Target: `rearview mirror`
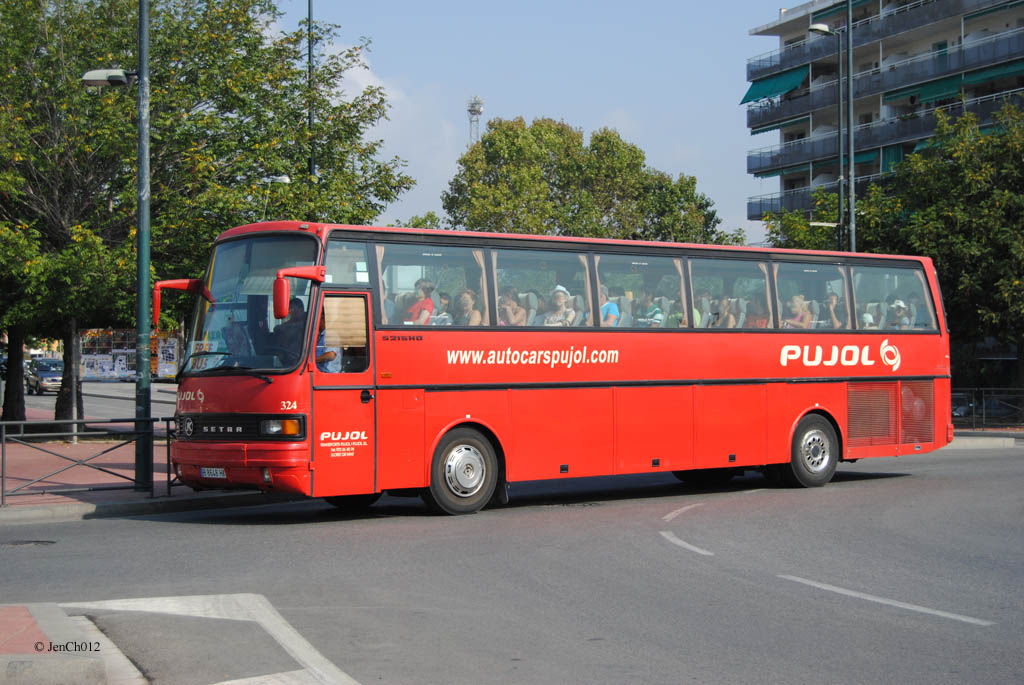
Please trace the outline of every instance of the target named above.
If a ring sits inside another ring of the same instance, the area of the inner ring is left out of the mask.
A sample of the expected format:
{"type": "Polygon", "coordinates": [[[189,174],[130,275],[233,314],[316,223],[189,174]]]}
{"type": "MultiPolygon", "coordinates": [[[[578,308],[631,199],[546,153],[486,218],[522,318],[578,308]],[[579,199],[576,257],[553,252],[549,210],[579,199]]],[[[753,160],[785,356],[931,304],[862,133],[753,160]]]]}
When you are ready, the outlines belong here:
{"type": "Polygon", "coordinates": [[[273,305],[275,318],[284,319],[288,317],[290,300],[290,285],[286,279],[290,277],[302,278],[320,283],[324,282],[326,275],[326,266],[308,266],[306,267],[294,267],[281,269],[277,271],[276,277],[273,288],[273,305]]]}

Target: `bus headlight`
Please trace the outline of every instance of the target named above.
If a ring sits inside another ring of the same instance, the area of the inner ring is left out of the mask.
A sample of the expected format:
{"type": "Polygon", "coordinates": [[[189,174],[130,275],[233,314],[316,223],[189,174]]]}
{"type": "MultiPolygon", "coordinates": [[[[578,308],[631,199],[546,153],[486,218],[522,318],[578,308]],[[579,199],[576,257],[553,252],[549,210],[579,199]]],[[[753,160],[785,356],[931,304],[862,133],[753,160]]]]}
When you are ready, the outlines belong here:
{"type": "Polygon", "coordinates": [[[301,421],[297,419],[269,419],[260,421],[259,427],[260,435],[270,437],[298,436],[302,434],[302,428],[301,421]]]}

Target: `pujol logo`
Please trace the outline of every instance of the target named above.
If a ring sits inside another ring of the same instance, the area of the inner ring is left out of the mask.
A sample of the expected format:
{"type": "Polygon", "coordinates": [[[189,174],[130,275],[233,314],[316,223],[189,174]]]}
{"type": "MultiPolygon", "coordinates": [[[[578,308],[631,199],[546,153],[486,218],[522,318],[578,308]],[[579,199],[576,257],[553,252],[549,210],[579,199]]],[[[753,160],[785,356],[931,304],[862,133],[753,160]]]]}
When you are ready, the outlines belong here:
{"type": "MultiPolygon", "coordinates": [[[[785,367],[791,362],[797,362],[806,367],[814,367],[818,366],[831,367],[839,365],[847,367],[856,366],[872,366],[876,364],[876,359],[872,358],[870,345],[861,346],[853,345],[838,346],[833,345],[828,353],[821,345],[784,345],[780,352],[780,364],[785,367]]],[[[889,343],[887,338],[880,343],[879,351],[881,362],[895,371],[899,369],[901,362],[900,352],[896,346],[889,343]]]]}
{"type": "Polygon", "coordinates": [[[203,404],[205,397],[205,395],[201,388],[195,391],[179,391],[177,394],[177,401],[197,401],[203,404]]]}

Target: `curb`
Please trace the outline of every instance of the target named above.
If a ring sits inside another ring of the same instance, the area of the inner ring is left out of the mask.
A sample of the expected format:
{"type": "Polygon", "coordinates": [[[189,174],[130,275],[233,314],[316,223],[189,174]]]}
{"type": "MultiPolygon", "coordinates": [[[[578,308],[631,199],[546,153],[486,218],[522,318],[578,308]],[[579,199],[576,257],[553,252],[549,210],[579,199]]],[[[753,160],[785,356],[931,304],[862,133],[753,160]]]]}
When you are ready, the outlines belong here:
{"type": "Polygon", "coordinates": [[[138,516],[177,513],[201,510],[267,505],[299,500],[307,498],[284,494],[266,494],[259,492],[243,492],[239,493],[226,493],[198,494],[180,498],[166,497],[137,501],[101,503],[76,503],[30,506],[6,507],[0,510],[0,526],[34,523],[84,520],[100,518],[138,516]]]}
{"type": "Polygon", "coordinates": [[[1011,449],[1017,446],[1018,437],[1010,434],[989,434],[985,435],[979,434],[959,434],[954,437],[953,441],[943,448],[947,450],[966,449],[1011,449]]]}
{"type": "Polygon", "coordinates": [[[35,683],[44,682],[72,684],[99,684],[107,682],[105,666],[102,659],[75,624],[55,603],[23,604],[31,615],[39,633],[45,636],[48,643],[63,651],[55,652],[40,648],[45,642],[36,642],[35,652],[20,652],[0,654],[0,682],[21,683],[35,683]]]}

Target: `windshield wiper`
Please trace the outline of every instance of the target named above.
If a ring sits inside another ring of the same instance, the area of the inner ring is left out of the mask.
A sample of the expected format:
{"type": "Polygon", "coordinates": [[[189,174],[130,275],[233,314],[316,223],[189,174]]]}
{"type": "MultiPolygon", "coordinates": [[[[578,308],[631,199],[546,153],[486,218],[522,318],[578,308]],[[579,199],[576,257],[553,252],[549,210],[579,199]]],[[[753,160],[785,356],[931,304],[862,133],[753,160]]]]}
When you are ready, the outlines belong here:
{"type": "Polygon", "coordinates": [[[232,353],[225,351],[211,351],[207,350],[205,351],[197,351],[193,352],[186,357],[175,377],[175,382],[180,383],[181,377],[185,370],[189,362],[192,358],[206,356],[215,355],[230,356],[232,353]]]}
{"type": "Polygon", "coordinates": [[[250,373],[254,371],[253,367],[237,365],[232,366],[228,365],[224,365],[206,369],[200,370],[192,373],[195,375],[222,375],[227,373],[240,372],[244,373],[241,375],[246,375],[254,377],[264,381],[268,384],[273,382],[272,377],[257,373],[250,373]]]}

